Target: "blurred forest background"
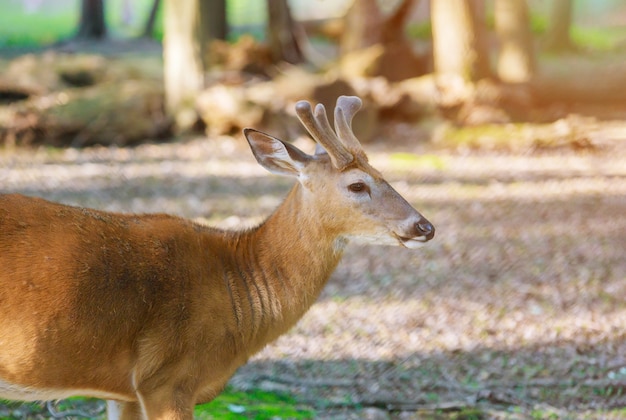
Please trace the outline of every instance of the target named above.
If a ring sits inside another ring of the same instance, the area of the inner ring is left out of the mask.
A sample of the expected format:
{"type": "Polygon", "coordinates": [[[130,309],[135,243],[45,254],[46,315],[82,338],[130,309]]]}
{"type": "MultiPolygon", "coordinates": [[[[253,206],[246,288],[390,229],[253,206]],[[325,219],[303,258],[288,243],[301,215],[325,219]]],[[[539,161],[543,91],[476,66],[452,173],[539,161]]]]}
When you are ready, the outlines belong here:
{"type": "MultiPolygon", "coordinates": [[[[626,75],[626,8],[621,2],[608,0],[590,2],[567,0],[541,1],[367,0],[340,1],[230,0],[175,2],[162,1],[94,0],[72,1],[0,0],[0,142],[7,145],[129,145],[185,132],[206,130],[207,134],[231,134],[247,124],[288,137],[294,134],[293,102],[301,98],[319,101],[330,107],[339,94],[357,94],[365,100],[365,109],[355,123],[363,142],[379,137],[380,127],[390,121],[419,126],[422,137],[406,141],[429,141],[435,137],[445,142],[476,143],[483,139],[507,146],[512,122],[550,123],[559,120],[571,133],[591,123],[583,117],[616,120],[624,114],[626,75]],[[486,128],[460,131],[454,128],[469,126],[486,128]]],[[[557,127],[544,127],[513,145],[522,147],[570,144],[587,147],[591,139],[563,136],[557,127]]]]}
{"type": "MultiPolygon", "coordinates": [[[[304,98],[333,108],[337,96],[355,94],[365,101],[355,118],[353,127],[374,165],[437,229],[437,237],[419,250],[351,245],[318,301],[294,329],[261,352],[237,373],[224,394],[210,405],[197,407],[196,418],[445,419],[567,419],[626,418],[626,5],[622,0],[73,0],[0,0],[0,192],[29,194],[69,204],[123,212],[167,212],[228,229],[259,223],[280,203],[294,181],[268,175],[253,159],[240,130],[252,126],[311,150],[313,145],[295,117],[294,103],[304,98]]],[[[101,402],[73,399],[46,408],[46,404],[0,404],[1,418],[103,417],[101,402]]]]}

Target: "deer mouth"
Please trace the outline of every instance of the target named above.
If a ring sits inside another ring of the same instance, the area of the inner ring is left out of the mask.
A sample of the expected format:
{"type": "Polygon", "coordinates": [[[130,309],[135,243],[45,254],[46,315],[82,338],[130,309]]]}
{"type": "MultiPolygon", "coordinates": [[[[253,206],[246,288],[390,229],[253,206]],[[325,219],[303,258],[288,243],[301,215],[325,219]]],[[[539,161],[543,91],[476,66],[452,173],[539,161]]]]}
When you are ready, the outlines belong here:
{"type": "Polygon", "coordinates": [[[404,232],[412,236],[404,236],[395,232],[394,234],[402,246],[410,249],[414,249],[419,247],[426,242],[434,238],[435,234],[435,228],[429,221],[422,217],[417,223],[414,223],[410,232],[404,232]]]}
{"type": "Polygon", "coordinates": [[[425,243],[433,237],[423,236],[412,237],[410,238],[397,235],[396,236],[401,245],[409,249],[416,249],[420,247],[425,243]]]}

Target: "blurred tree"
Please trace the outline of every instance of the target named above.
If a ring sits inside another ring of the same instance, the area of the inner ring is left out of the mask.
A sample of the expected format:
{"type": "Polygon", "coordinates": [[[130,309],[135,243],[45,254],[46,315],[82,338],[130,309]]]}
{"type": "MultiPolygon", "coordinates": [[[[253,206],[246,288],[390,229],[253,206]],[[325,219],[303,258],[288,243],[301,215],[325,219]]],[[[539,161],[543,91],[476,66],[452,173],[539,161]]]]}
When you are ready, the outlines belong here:
{"type": "Polygon", "coordinates": [[[142,36],[148,38],[152,37],[154,31],[154,27],[158,10],[160,5],[160,0],[153,0],[148,16],[144,25],[144,30],[142,36]]]}
{"type": "MultiPolygon", "coordinates": [[[[208,66],[207,47],[210,40],[215,38],[217,34],[222,34],[225,26],[218,30],[212,27],[212,23],[226,20],[225,11],[225,0],[164,0],[164,38],[163,42],[165,94],[166,112],[173,117],[178,131],[185,131],[191,128],[197,122],[197,114],[195,110],[195,98],[204,87],[204,77],[208,66]]],[[[222,21],[218,25],[225,25],[222,21]]]]}
{"type": "Polygon", "coordinates": [[[405,32],[407,22],[416,0],[400,0],[391,12],[386,14],[381,11],[378,0],[354,0],[346,15],[345,26],[340,42],[341,55],[344,55],[376,46],[380,46],[380,54],[377,58],[376,63],[370,63],[373,67],[367,76],[382,76],[392,81],[397,81],[423,74],[426,68],[425,59],[416,56],[405,32]]]}
{"type": "Polygon", "coordinates": [[[122,25],[127,26],[132,26],[134,22],[135,18],[135,14],[132,3],[132,0],[122,0],[121,9],[121,21],[122,25]]]}
{"type": "Polygon", "coordinates": [[[512,83],[524,83],[530,81],[535,69],[535,61],[528,6],[525,0],[496,0],[494,11],[496,31],[500,42],[500,51],[497,63],[497,74],[502,81],[512,83]]]}
{"type": "Polygon", "coordinates": [[[287,0],[267,0],[268,17],[267,36],[273,61],[276,62],[284,61],[292,64],[296,64],[302,62],[304,58],[303,53],[298,43],[295,33],[295,24],[290,11],[287,0]]]}
{"type": "Polygon", "coordinates": [[[545,45],[546,50],[553,52],[560,52],[574,49],[574,45],[570,36],[570,30],[572,22],[573,12],[573,2],[570,0],[553,0],[550,21],[550,25],[546,36],[545,45]]]}
{"type": "Polygon", "coordinates": [[[453,0],[431,0],[431,16],[433,40],[434,71],[439,74],[451,74],[456,75],[467,81],[474,81],[491,75],[486,38],[485,11],[484,0],[469,0],[465,1],[453,0]]]}
{"type": "Polygon", "coordinates": [[[228,29],[226,13],[226,0],[201,0],[200,3],[201,24],[202,26],[201,31],[206,41],[217,39],[225,40],[228,33],[228,29]]]}
{"type": "Polygon", "coordinates": [[[79,38],[94,39],[100,39],[106,36],[106,29],[104,9],[104,4],[103,0],[81,0],[81,9],[79,25],[76,36],[79,38]]]}
{"type": "Polygon", "coordinates": [[[354,51],[369,47],[381,42],[381,31],[384,20],[384,17],[377,3],[377,0],[354,0],[346,15],[345,22],[345,27],[340,42],[341,55],[354,51]]]}

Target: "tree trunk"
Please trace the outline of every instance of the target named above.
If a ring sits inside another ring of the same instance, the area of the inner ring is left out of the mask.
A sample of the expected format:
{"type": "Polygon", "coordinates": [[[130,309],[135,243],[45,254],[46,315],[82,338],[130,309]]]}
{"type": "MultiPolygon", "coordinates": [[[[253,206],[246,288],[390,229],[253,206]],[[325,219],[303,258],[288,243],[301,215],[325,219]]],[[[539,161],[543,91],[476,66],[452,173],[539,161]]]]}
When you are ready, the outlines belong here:
{"type": "Polygon", "coordinates": [[[178,131],[190,130],[197,120],[195,108],[195,99],[197,95],[204,86],[204,74],[205,70],[203,56],[205,46],[201,28],[200,2],[209,0],[164,0],[164,38],[163,43],[164,65],[164,79],[166,111],[174,120],[178,131]]]}
{"type": "Polygon", "coordinates": [[[344,32],[341,40],[340,47],[341,55],[369,47],[381,42],[381,32],[384,21],[384,18],[380,10],[376,0],[354,0],[346,15],[344,32]]]}
{"type": "Polygon", "coordinates": [[[226,11],[226,0],[201,0],[200,3],[201,26],[202,36],[207,42],[213,39],[225,40],[228,33],[228,29],[226,11]]]}
{"type": "Polygon", "coordinates": [[[153,0],[152,5],[144,26],[144,30],[142,36],[147,38],[152,37],[154,30],[154,26],[156,19],[157,14],[160,4],[160,0],[153,0]]]}
{"type": "Polygon", "coordinates": [[[287,0],[267,0],[268,16],[268,20],[267,33],[273,61],[276,62],[284,61],[293,64],[297,64],[303,61],[303,54],[301,49],[298,44],[295,34],[294,22],[290,12],[287,0]]]}
{"type": "Polygon", "coordinates": [[[505,82],[512,83],[524,83],[530,81],[534,73],[535,65],[528,7],[525,0],[495,0],[495,25],[500,43],[500,52],[497,64],[497,72],[500,79],[505,82]]]}
{"type": "Polygon", "coordinates": [[[553,52],[561,52],[574,49],[574,45],[570,36],[570,30],[573,14],[573,2],[570,0],[553,0],[550,26],[547,33],[545,46],[546,50],[553,52]]]}
{"type": "Polygon", "coordinates": [[[484,15],[484,2],[480,0],[469,0],[465,1],[451,0],[431,0],[431,16],[433,39],[434,68],[437,74],[449,74],[456,75],[467,81],[474,81],[490,75],[488,55],[486,50],[486,44],[482,41],[485,29],[482,23],[484,15]]]}
{"type": "Polygon", "coordinates": [[[79,38],[94,39],[100,39],[106,36],[106,29],[103,0],[82,0],[81,5],[81,13],[78,31],[76,36],[79,38]]]}
{"type": "Polygon", "coordinates": [[[415,4],[416,0],[401,0],[395,4],[396,8],[385,15],[379,7],[380,0],[355,0],[345,16],[345,27],[340,45],[345,69],[350,68],[354,69],[367,77],[374,77],[381,76],[390,81],[398,81],[424,74],[426,67],[426,59],[416,55],[414,50],[405,33],[406,23],[415,4]],[[350,64],[351,61],[357,65],[350,64]]]}
{"type": "Polygon", "coordinates": [[[485,0],[469,0],[469,4],[473,22],[475,41],[475,48],[477,53],[476,74],[478,78],[492,77],[492,72],[490,64],[490,55],[487,28],[487,13],[485,0]]]}
{"type": "Polygon", "coordinates": [[[415,4],[415,0],[402,0],[393,13],[384,20],[381,35],[382,42],[386,44],[397,43],[406,43],[405,27],[411,11],[412,11],[415,4]]]}

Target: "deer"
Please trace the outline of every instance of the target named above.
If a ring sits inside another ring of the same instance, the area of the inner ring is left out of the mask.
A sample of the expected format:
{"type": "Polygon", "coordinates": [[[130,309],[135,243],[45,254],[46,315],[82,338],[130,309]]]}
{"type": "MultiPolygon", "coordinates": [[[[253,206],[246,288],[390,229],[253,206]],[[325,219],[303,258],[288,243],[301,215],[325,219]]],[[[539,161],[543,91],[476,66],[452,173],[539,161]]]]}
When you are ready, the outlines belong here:
{"type": "Polygon", "coordinates": [[[340,96],[334,110],[334,131],[323,105],[300,101],[295,107],[297,117],[317,144],[314,154],[307,154],[292,144],[248,127],[243,132],[258,163],[271,173],[292,177],[297,181],[277,209],[255,228],[224,230],[168,214],[122,214],[61,204],[18,194],[0,195],[0,398],[27,401],[59,400],[75,395],[106,399],[108,419],[192,420],[194,405],[214,400],[232,376],[250,357],[288,330],[304,315],[317,299],[350,242],[403,246],[414,250],[434,237],[435,227],[407,202],[371,165],[352,128],[352,119],[363,103],[357,96],[340,96]]]}

